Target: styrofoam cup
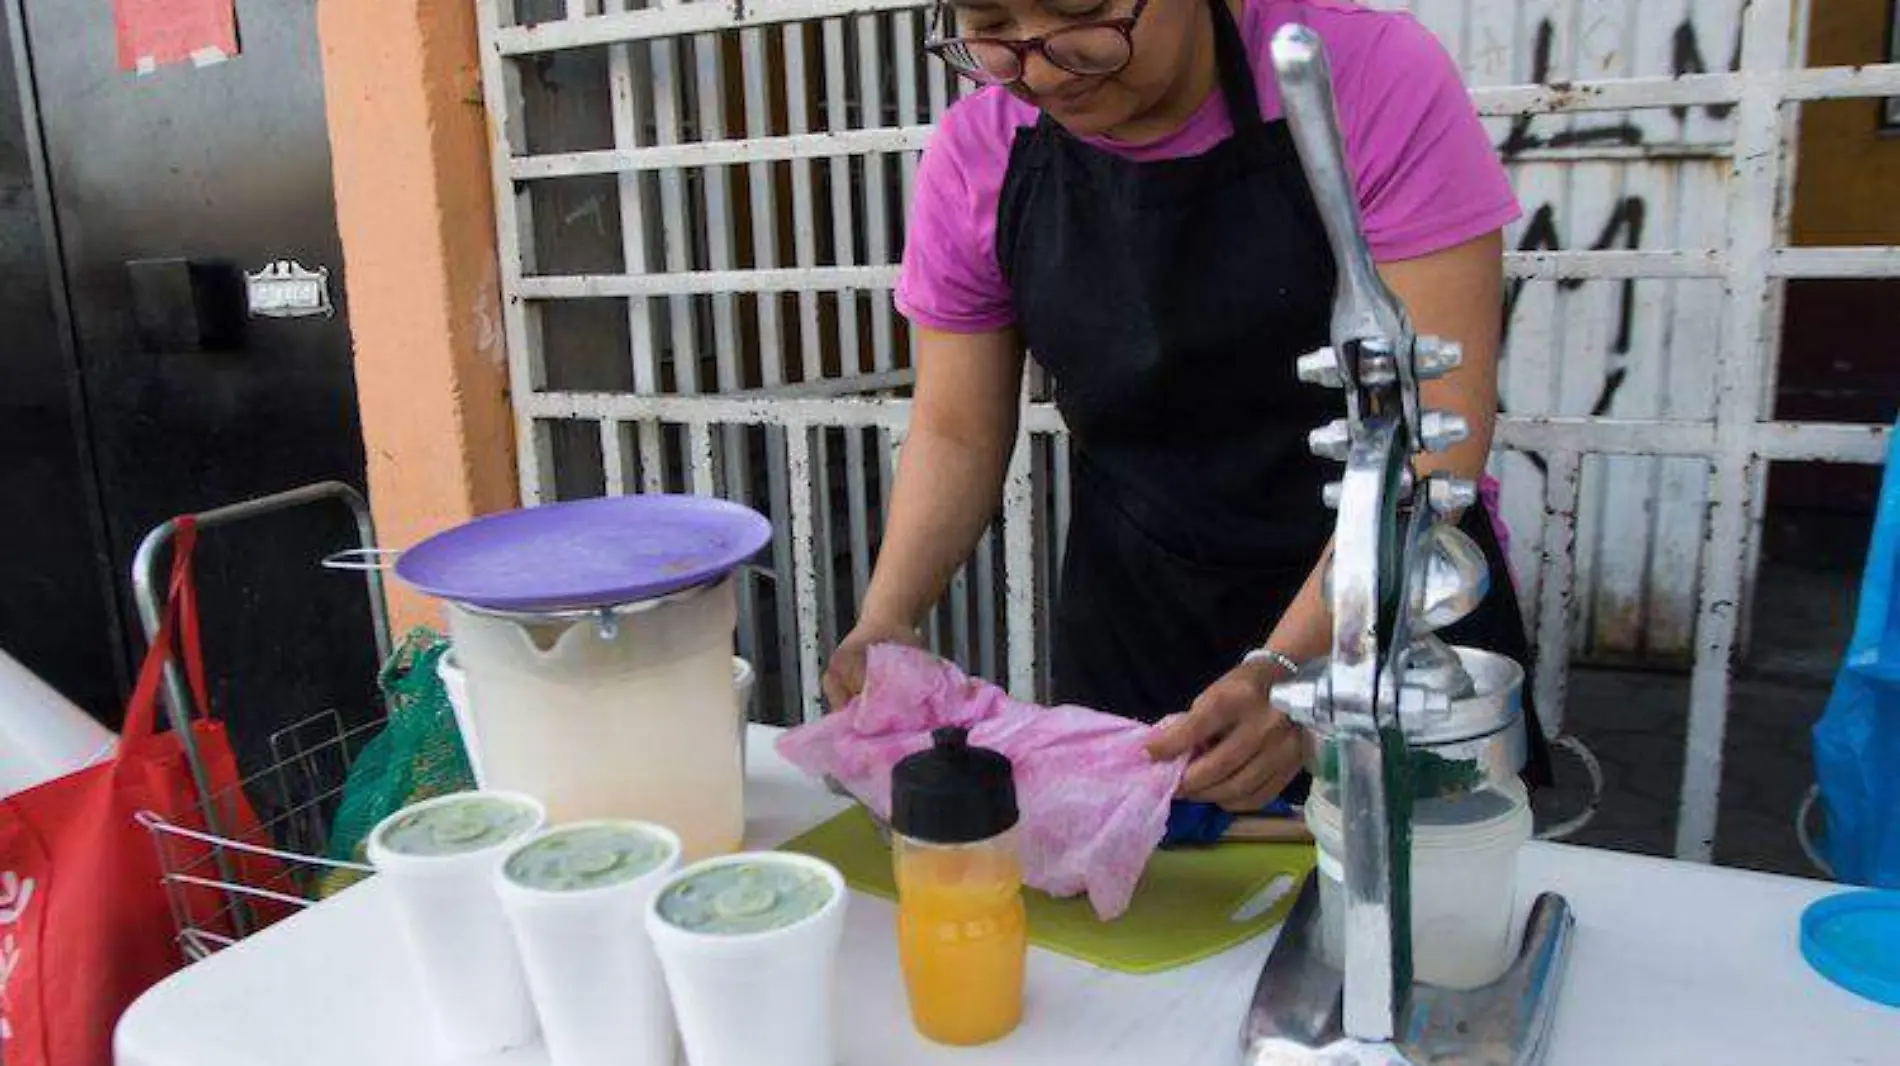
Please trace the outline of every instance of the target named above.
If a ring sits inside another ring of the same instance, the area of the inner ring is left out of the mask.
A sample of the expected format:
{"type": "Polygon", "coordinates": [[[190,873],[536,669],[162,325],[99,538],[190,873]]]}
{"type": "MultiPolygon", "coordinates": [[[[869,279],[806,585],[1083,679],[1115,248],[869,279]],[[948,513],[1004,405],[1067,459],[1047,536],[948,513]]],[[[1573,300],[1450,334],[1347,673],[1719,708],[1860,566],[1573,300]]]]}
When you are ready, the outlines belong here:
{"type": "Polygon", "coordinates": [[[412,805],[385,818],[370,834],[366,852],[395,911],[444,1058],[491,1054],[531,1042],[539,1030],[513,934],[493,886],[500,866],[516,845],[546,824],[545,808],[533,797],[513,792],[471,791],[441,796],[412,805]],[[393,850],[385,841],[392,827],[413,813],[465,801],[473,797],[494,798],[525,807],[533,817],[508,838],[471,850],[436,856],[393,850]]]}
{"type": "Polygon", "coordinates": [[[552,1066],[672,1066],[679,1042],[665,984],[644,923],[645,911],[656,889],[680,867],[681,843],[676,833],[653,823],[595,819],[547,829],[518,844],[498,872],[495,886],[515,933],[552,1066]],[[625,831],[651,838],[662,845],[665,853],[654,867],[625,879],[595,886],[559,888],[535,886],[524,880],[514,858],[548,842],[600,829],[625,831]]]}
{"type": "Polygon", "coordinates": [[[647,906],[645,920],[666,979],[688,1062],[693,1066],[835,1066],[834,1023],[836,969],[847,898],[846,884],[837,870],[826,862],[790,852],[742,853],[698,862],[679,871],[660,886],[647,906]],[[730,934],[688,931],[666,920],[659,906],[670,887],[713,868],[750,863],[788,865],[817,873],[829,885],[830,895],[818,911],[790,924],[761,932],[730,934]]]}

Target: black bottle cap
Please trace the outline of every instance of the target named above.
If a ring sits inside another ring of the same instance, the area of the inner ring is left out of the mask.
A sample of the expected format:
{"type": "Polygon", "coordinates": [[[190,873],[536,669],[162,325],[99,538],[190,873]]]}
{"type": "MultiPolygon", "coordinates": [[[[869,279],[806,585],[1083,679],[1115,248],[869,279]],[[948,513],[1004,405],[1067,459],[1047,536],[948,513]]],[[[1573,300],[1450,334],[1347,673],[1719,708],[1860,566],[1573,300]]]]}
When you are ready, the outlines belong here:
{"type": "Polygon", "coordinates": [[[932,732],[933,747],[903,758],[893,770],[892,797],[892,829],[913,840],[943,844],[973,843],[994,837],[1014,827],[1019,819],[1011,761],[999,752],[969,745],[967,727],[943,727],[932,732]]]}

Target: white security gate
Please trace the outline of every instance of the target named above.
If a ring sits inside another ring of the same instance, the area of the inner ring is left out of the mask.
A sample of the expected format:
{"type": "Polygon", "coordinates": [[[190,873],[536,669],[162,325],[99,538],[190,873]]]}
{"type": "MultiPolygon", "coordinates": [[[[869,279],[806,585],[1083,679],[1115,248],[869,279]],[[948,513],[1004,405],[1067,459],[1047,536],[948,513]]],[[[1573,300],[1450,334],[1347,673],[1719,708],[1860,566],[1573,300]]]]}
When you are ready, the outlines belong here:
{"type": "MultiPolygon", "coordinates": [[[[492,122],[507,334],[525,501],[661,489],[721,493],[770,511],[779,529],[771,568],[747,580],[742,647],[773,679],[786,718],[816,713],[821,655],[849,622],[873,560],[892,457],[907,424],[908,338],[888,299],[917,155],[957,85],[919,52],[925,9],[917,0],[714,0],[648,6],[617,0],[481,0],[485,94],[492,122]]],[[[1730,671],[1742,623],[1766,463],[1779,460],[1879,463],[1886,438],[1880,427],[1769,422],[1782,278],[1900,275],[1900,249],[1785,247],[1795,113],[1801,100],[1900,95],[1900,66],[1804,70],[1804,0],[1417,0],[1411,5],[1461,59],[1527,207],[1508,260],[1513,298],[1498,457],[1518,568],[1541,648],[1661,653],[1693,648],[1692,706],[1677,853],[1706,861],[1712,849],[1730,671]]],[[[1046,680],[1045,613],[1067,513],[1067,450],[1060,418],[1032,384],[999,524],[956,580],[929,627],[938,649],[1026,694],[1046,680]]],[[[1550,730],[1561,726],[1566,656],[1544,655],[1534,682],[1550,730]]]]}

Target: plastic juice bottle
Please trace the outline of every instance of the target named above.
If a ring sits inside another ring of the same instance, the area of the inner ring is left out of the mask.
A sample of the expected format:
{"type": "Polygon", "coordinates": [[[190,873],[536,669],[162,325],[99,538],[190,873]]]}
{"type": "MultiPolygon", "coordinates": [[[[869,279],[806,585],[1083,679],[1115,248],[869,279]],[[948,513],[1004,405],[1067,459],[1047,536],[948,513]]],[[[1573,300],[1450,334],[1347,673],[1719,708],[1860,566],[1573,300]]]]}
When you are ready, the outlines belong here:
{"type": "Polygon", "coordinates": [[[914,1026],[924,1037],[947,1045],[970,1046],[997,1040],[1014,1030],[1022,1018],[1027,939],[1015,826],[1018,818],[1011,763],[1001,753],[969,746],[965,728],[945,728],[933,733],[934,747],[906,758],[894,769],[892,822],[898,903],[898,939],[901,964],[914,1026]]]}

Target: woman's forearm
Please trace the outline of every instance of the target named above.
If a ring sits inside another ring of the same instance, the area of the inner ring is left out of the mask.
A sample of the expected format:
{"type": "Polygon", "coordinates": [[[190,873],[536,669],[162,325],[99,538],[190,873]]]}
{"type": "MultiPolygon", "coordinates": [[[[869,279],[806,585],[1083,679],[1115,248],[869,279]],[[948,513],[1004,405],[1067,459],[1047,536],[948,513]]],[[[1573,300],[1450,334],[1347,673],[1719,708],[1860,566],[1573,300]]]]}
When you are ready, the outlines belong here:
{"type": "Polygon", "coordinates": [[[914,427],[901,451],[883,540],[860,617],[908,627],[915,627],[928,609],[940,599],[954,573],[971,552],[997,510],[1014,435],[1000,441],[960,439],[923,423],[914,427]]]}
{"type": "Polygon", "coordinates": [[[1297,662],[1304,663],[1329,653],[1331,641],[1330,610],[1323,597],[1323,577],[1331,557],[1330,541],[1296,596],[1283,613],[1266,641],[1265,646],[1289,657],[1297,662]]]}
{"type": "Polygon", "coordinates": [[[917,380],[909,434],[900,452],[883,539],[859,620],[882,628],[913,628],[941,597],[953,574],[969,555],[998,508],[1008,460],[1015,444],[1020,415],[1019,400],[1024,358],[1021,343],[1012,328],[968,335],[919,328],[915,365],[917,380]]]}
{"type": "MultiPolygon", "coordinates": [[[[1455,339],[1465,348],[1465,362],[1458,371],[1420,387],[1423,406],[1462,415],[1471,429],[1469,439],[1445,452],[1418,456],[1414,464],[1419,477],[1440,471],[1471,480],[1482,475],[1489,454],[1497,408],[1496,360],[1499,343],[1502,247],[1498,236],[1493,235],[1420,260],[1386,264],[1380,272],[1410,311],[1418,331],[1455,339]]],[[[1331,610],[1322,593],[1323,577],[1331,555],[1330,542],[1297,596],[1281,616],[1266,645],[1301,662],[1330,651],[1331,610]]]]}
{"type": "MultiPolygon", "coordinates": [[[[1269,636],[1265,645],[1302,663],[1330,651],[1331,614],[1323,593],[1324,574],[1331,560],[1332,546],[1330,540],[1319,560],[1269,636]]],[[[1474,479],[1483,473],[1482,449],[1466,447],[1445,455],[1420,457],[1414,464],[1420,476],[1436,472],[1448,473],[1465,479],[1474,479]]],[[[1488,442],[1493,419],[1473,411],[1473,438],[1488,442]]]]}

